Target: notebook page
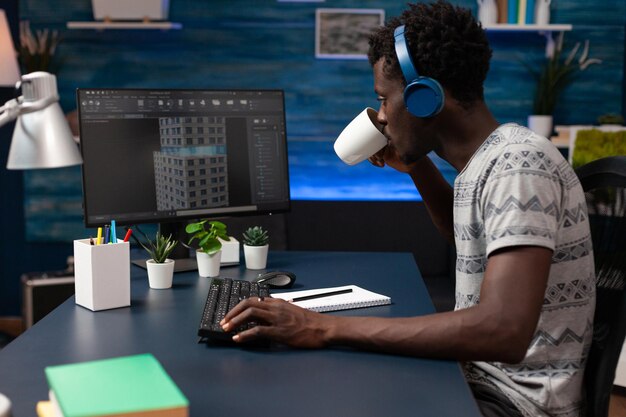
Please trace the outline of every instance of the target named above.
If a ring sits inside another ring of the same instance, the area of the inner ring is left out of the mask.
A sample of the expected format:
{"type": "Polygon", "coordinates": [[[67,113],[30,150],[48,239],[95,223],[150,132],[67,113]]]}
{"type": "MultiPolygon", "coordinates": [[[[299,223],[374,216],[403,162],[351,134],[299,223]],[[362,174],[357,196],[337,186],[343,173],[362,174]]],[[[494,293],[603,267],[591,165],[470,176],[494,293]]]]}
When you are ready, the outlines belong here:
{"type": "Polygon", "coordinates": [[[286,292],[271,295],[274,298],[279,298],[285,300],[290,300],[299,297],[347,289],[352,289],[353,292],[300,301],[295,301],[294,304],[307,309],[320,312],[359,308],[389,304],[391,304],[391,298],[387,296],[370,291],[354,285],[349,285],[340,287],[320,288],[308,290],[286,292]]]}

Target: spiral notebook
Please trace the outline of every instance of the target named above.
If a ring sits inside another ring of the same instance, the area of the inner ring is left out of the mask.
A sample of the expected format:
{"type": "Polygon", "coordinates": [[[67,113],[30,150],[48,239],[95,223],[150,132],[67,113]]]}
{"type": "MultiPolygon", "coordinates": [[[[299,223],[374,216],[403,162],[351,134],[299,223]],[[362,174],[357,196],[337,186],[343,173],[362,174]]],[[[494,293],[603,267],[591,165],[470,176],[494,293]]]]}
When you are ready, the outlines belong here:
{"type": "Polygon", "coordinates": [[[307,290],[287,292],[272,294],[272,298],[280,298],[284,300],[296,300],[297,298],[320,294],[345,290],[351,290],[351,292],[300,301],[293,301],[294,304],[310,310],[319,312],[344,310],[391,304],[391,298],[387,296],[370,291],[354,285],[337,287],[322,288],[307,290]]]}

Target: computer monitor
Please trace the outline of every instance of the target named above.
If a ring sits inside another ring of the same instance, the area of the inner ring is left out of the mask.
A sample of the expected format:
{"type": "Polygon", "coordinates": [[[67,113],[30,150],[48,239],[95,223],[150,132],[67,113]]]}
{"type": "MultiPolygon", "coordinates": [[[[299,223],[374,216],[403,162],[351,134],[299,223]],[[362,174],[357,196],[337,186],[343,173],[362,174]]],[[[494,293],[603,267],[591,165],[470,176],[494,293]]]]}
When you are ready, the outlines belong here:
{"type": "MultiPolygon", "coordinates": [[[[104,89],[86,88],[77,90],[80,131],[80,146],[84,162],[82,168],[84,219],[86,227],[98,227],[115,220],[118,225],[145,223],[159,223],[162,230],[173,234],[185,243],[184,224],[191,219],[283,212],[290,209],[290,195],[284,102],[284,93],[279,90],[186,90],[164,89],[104,89]]],[[[176,263],[179,270],[196,268],[193,260],[176,263]]],[[[188,257],[188,250],[180,243],[176,258],[188,257]]]]}

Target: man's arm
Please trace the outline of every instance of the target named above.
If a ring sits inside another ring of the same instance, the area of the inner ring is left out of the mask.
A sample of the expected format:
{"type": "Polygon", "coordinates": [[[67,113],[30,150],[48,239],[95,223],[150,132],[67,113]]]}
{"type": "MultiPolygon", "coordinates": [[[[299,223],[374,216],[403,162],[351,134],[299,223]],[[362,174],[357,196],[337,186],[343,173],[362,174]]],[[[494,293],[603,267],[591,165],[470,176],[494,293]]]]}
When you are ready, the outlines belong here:
{"type": "Polygon", "coordinates": [[[453,189],[448,183],[429,157],[424,157],[413,165],[408,172],[413,182],[420,193],[431,218],[434,224],[447,241],[454,246],[453,209],[453,189]]]}
{"type": "Polygon", "coordinates": [[[369,159],[372,164],[379,167],[383,167],[387,165],[401,172],[408,173],[413,182],[420,193],[433,223],[448,242],[454,245],[453,213],[453,189],[448,183],[429,157],[425,156],[415,163],[407,165],[400,161],[395,150],[391,145],[388,145],[369,159]]]}
{"type": "Polygon", "coordinates": [[[245,322],[256,321],[264,324],[238,334],[233,340],[243,342],[260,337],[267,338],[296,347],[317,348],[332,345],[345,345],[365,349],[398,354],[459,360],[518,362],[524,357],[535,330],[543,301],[551,262],[552,251],[543,247],[521,246],[500,250],[490,256],[481,291],[480,304],[467,309],[418,317],[401,318],[343,317],[311,312],[281,300],[269,299],[263,300],[251,299],[245,300],[228,313],[224,321],[224,330],[236,328],[245,322]]]}

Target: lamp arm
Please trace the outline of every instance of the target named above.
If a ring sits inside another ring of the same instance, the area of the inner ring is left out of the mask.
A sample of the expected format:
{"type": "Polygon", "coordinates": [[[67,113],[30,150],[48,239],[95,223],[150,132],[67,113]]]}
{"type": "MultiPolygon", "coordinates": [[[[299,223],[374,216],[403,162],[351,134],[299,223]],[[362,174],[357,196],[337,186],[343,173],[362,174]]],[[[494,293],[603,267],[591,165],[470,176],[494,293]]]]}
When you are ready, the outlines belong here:
{"type": "Polygon", "coordinates": [[[0,127],[9,122],[13,121],[20,115],[37,111],[42,109],[58,101],[60,97],[56,96],[46,97],[36,101],[21,101],[22,97],[15,99],[9,100],[4,106],[0,107],[0,127]]]}

